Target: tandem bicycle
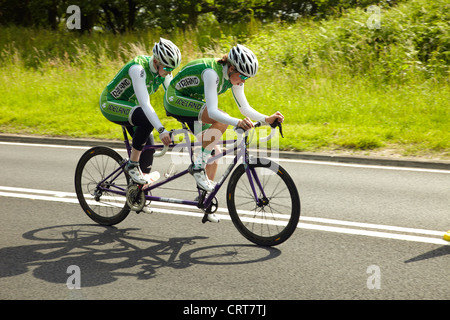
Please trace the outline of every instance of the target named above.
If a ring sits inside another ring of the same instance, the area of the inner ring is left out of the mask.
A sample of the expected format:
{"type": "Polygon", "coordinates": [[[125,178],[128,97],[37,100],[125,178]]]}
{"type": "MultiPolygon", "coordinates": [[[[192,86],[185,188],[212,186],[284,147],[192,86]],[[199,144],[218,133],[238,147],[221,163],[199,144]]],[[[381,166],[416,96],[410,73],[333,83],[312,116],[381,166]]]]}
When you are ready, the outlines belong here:
{"type": "MultiPolygon", "coordinates": [[[[140,212],[146,203],[155,201],[180,204],[195,207],[204,212],[203,223],[207,221],[207,215],[215,212],[218,208],[217,194],[229,176],[226,192],[226,203],[229,215],[235,227],[246,239],[260,246],[272,246],[280,244],[287,240],[296,230],[299,221],[301,208],[299,195],[294,181],[283,167],[269,158],[255,156],[248,151],[256,128],[263,125],[258,121],[251,130],[245,131],[240,128],[235,128],[236,136],[231,140],[222,140],[218,143],[226,147],[223,152],[211,156],[208,162],[215,161],[230,154],[234,155],[231,162],[217,182],[213,191],[209,193],[197,187],[198,195],[195,199],[181,199],[169,196],[162,197],[152,195],[152,191],[189,173],[189,168],[150,185],[145,186],[134,183],[124,170],[128,160],[110,147],[98,146],[89,149],[81,157],[75,170],[75,187],[78,200],[85,213],[95,222],[102,225],[115,225],[124,220],[131,211],[140,212]]],[[[160,145],[146,145],[143,149],[155,149],[154,157],[163,157],[169,148],[186,148],[192,165],[194,148],[202,143],[190,138],[192,134],[184,123],[182,129],[171,130],[172,144],[168,146],[160,145]],[[173,143],[176,135],[185,135],[181,143],[173,143]]],[[[259,139],[267,141],[275,135],[277,126],[282,136],[281,123],[273,123],[269,136],[259,139]]],[[[126,128],[122,127],[128,158],[131,152],[131,147],[126,128]]]]}

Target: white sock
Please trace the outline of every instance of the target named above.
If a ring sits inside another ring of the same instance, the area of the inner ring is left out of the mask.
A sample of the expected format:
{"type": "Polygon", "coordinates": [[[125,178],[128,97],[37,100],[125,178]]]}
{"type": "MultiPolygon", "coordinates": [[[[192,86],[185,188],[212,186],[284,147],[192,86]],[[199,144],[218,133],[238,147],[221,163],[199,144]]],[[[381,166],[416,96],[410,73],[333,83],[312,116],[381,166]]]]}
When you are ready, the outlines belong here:
{"type": "Polygon", "coordinates": [[[194,169],[204,169],[208,160],[210,156],[212,151],[210,150],[204,149],[202,146],[202,148],[194,162],[194,169]]]}

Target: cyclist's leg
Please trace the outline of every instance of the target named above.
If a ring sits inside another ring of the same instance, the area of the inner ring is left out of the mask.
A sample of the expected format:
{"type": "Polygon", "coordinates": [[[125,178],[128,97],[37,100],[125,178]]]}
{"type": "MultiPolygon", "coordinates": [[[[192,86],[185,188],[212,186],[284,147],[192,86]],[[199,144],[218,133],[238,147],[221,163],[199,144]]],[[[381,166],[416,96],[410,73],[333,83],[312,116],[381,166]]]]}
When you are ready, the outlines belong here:
{"type": "Polygon", "coordinates": [[[209,179],[213,180],[217,171],[218,164],[216,161],[205,166],[206,161],[213,150],[219,153],[220,149],[217,145],[218,141],[228,127],[228,125],[220,123],[209,117],[205,102],[200,100],[178,95],[175,89],[170,86],[165,93],[164,104],[167,114],[175,117],[179,116],[192,118],[193,120],[189,125],[195,128],[190,128],[197,137],[201,139],[202,143],[202,152],[198,161],[194,164],[194,168],[198,169],[203,168],[205,169],[209,179]],[[198,121],[203,127],[196,125],[191,125],[193,121],[198,121]],[[205,125],[209,125],[205,131],[205,125]],[[200,132],[204,133],[199,136],[200,132]]]}
{"type": "MultiPolygon", "coordinates": [[[[206,123],[211,124],[210,128],[203,133],[202,140],[202,145],[203,149],[210,153],[214,150],[217,155],[221,150],[217,143],[220,139],[226,130],[229,125],[218,122],[208,116],[208,112],[206,106],[201,110],[199,115],[199,119],[202,123],[206,123]]],[[[205,169],[207,175],[210,180],[214,180],[218,167],[217,160],[206,165],[205,169]]]]}
{"type": "MultiPolygon", "coordinates": [[[[138,149],[133,148],[134,150],[133,154],[140,154],[140,158],[139,156],[136,161],[139,161],[141,170],[144,174],[147,174],[151,172],[152,165],[153,161],[153,156],[156,150],[152,149],[148,149],[143,151],[136,150],[138,149]]],[[[145,145],[154,145],[154,138],[152,134],[153,133],[150,133],[146,142],[145,145]]],[[[128,131],[132,137],[135,135],[135,131],[139,128],[137,127],[127,127],[128,131]]],[[[137,135],[139,135],[139,129],[138,131],[137,135]]],[[[134,156],[133,159],[135,159],[134,156]]]]}
{"type": "MultiPolygon", "coordinates": [[[[140,163],[141,169],[144,174],[147,174],[151,172],[152,168],[153,160],[153,156],[156,150],[152,149],[146,149],[148,150],[144,150],[141,154],[140,163]]],[[[153,134],[150,133],[150,134],[147,140],[146,145],[153,145],[155,144],[153,134]]]]}
{"type": "Polygon", "coordinates": [[[164,102],[164,107],[167,113],[173,116],[177,116],[198,118],[198,115],[201,109],[205,104],[205,102],[200,100],[185,96],[179,95],[175,89],[171,86],[165,91],[164,102]]]}
{"type": "Polygon", "coordinates": [[[129,127],[132,126],[137,126],[133,131],[132,140],[132,149],[129,162],[127,166],[127,170],[131,178],[136,182],[142,184],[147,183],[143,176],[142,172],[139,167],[139,163],[141,152],[153,128],[152,126],[146,117],[140,117],[140,113],[143,113],[142,109],[129,101],[115,100],[105,88],[100,98],[100,108],[103,115],[109,120],[115,123],[129,127]],[[134,119],[136,123],[132,123],[134,119]]]}
{"type": "Polygon", "coordinates": [[[135,104],[127,101],[115,100],[108,92],[106,88],[105,88],[100,97],[100,109],[102,113],[109,121],[122,125],[128,126],[130,125],[129,120],[129,116],[132,111],[136,106],[135,104]]]}
{"type": "Polygon", "coordinates": [[[199,119],[199,113],[205,106],[205,102],[203,101],[179,95],[175,89],[169,86],[165,93],[164,103],[164,107],[167,115],[175,118],[179,121],[187,124],[192,133],[198,138],[201,137],[201,133],[211,125],[204,126],[199,119]]]}
{"type": "Polygon", "coordinates": [[[130,117],[130,122],[134,125],[133,144],[133,148],[136,153],[140,155],[139,160],[141,169],[144,174],[150,173],[153,161],[153,155],[155,151],[154,149],[149,149],[142,152],[144,145],[150,145],[154,144],[154,141],[152,133],[153,127],[149,121],[141,107],[136,107],[133,111],[130,117]]]}
{"type": "MultiPolygon", "coordinates": [[[[205,102],[203,101],[183,96],[177,94],[176,90],[169,86],[165,94],[164,105],[167,114],[178,119],[187,119],[188,125],[196,137],[201,131],[199,124],[199,113],[201,109],[205,107],[205,102]]],[[[190,171],[197,183],[197,186],[206,191],[212,191],[214,188],[206,176],[204,166],[207,156],[202,148],[200,156],[195,159],[190,171]]]]}

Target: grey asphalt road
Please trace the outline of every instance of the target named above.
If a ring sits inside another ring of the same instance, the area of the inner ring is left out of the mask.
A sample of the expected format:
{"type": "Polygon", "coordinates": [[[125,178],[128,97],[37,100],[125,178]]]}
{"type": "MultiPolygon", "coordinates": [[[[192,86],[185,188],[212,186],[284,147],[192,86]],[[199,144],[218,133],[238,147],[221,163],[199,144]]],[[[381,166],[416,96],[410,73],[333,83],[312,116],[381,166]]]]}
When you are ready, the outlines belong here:
{"type": "MultiPolygon", "coordinates": [[[[183,208],[155,205],[153,214],[130,214],[121,224],[108,228],[96,225],[84,213],[74,197],[74,170],[85,148],[62,148],[55,146],[0,144],[0,213],[1,221],[0,244],[0,299],[174,299],[239,300],[368,299],[448,299],[450,284],[450,243],[441,238],[450,227],[450,171],[425,169],[390,168],[289,160],[280,162],[294,178],[300,193],[302,204],[302,215],[298,229],[287,242],[272,248],[257,247],[241,236],[229,220],[224,219],[218,224],[202,224],[201,219],[183,208]],[[81,289],[68,289],[78,284],[81,289]]],[[[181,189],[193,187],[192,177],[186,176],[176,187],[181,189]]],[[[163,173],[168,156],[155,160],[155,169],[163,173]]],[[[165,190],[169,193],[183,194],[183,191],[165,190]]],[[[223,191],[218,204],[224,206],[223,191]]]]}

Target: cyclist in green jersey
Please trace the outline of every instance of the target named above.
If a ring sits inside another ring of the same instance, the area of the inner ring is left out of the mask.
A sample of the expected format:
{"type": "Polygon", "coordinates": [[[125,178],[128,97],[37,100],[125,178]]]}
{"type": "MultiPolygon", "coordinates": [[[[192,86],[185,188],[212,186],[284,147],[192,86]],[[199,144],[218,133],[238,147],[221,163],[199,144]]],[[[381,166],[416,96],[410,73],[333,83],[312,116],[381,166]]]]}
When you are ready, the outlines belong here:
{"type": "Polygon", "coordinates": [[[214,189],[213,181],[217,168],[218,163],[205,164],[214,149],[219,150],[216,144],[230,124],[247,130],[254,126],[250,119],[271,124],[276,120],[283,122],[284,117],[279,111],[270,116],[261,114],[250,106],[244,94],[244,84],[247,79],[256,75],[258,67],[258,60],[251,50],[239,44],[230,50],[229,54],[218,60],[213,58],[201,59],[192,61],[182,68],[172,81],[165,93],[164,104],[167,115],[172,116],[182,122],[186,123],[195,134],[199,133],[194,124],[196,122],[209,126],[203,133],[202,140],[202,150],[195,160],[191,172],[200,188],[209,192],[214,189]],[[230,116],[218,108],[218,95],[225,93],[231,87],[233,96],[241,113],[246,117],[243,119],[238,119],[230,116]]]}
{"type": "Polygon", "coordinates": [[[134,182],[141,184],[149,184],[148,177],[152,167],[154,149],[148,150],[141,155],[143,147],[147,144],[153,144],[152,131],[155,127],[160,134],[160,138],[165,145],[169,145],[171,141],[169,132],[162,125],[150,102],[149,96],[156,92],[161,83],[166,91],[172,78],[171,72],[180,64],[181,58],[180,50],[169,40],[161,38],[159,42],[153,46],[153,56],[138,56],[125,65],[105,88],[100,98],[100,108],[103,115],[112,122],[125,126],[132,137],[132,150],[126,170],[134,182]]]}

